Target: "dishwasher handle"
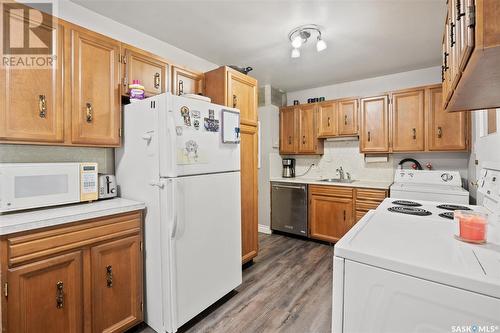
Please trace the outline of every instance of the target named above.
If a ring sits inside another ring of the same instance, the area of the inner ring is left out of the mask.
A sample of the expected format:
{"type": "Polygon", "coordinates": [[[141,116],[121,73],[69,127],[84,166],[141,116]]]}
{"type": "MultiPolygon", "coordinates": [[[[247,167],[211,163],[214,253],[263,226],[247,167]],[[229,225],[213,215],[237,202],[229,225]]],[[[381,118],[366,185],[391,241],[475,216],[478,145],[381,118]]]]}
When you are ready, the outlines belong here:
{"type": "Polygon", "coordinates": [[[278,189],[282,188],[289,189],[297,189],[305,191],[306,190],[306,186],[304,185],[283,185],[279,184],[281,185],[272,185],[273,189],[278,189]]]}

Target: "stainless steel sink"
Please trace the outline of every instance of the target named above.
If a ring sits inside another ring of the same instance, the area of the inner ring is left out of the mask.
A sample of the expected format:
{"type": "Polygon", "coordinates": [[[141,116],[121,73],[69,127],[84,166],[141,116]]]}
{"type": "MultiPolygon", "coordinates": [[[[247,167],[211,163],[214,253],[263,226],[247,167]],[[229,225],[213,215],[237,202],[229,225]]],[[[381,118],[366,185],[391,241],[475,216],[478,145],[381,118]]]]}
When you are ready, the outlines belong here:
{"type": "Polygon", "coordinates": [[[351,183],[355,181],[351,179],[329,178],[326,178],[328,179],[321,179],[320,181],[324,182],[335,183],[351,183]]]}

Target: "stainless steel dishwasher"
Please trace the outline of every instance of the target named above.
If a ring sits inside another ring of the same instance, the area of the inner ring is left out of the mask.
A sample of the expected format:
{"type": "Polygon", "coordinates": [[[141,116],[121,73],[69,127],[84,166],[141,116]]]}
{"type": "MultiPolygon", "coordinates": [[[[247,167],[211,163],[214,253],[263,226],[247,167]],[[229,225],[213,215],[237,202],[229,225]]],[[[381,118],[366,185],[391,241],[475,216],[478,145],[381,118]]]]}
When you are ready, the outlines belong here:
{"type": "Polygon", "coordinates": [[[308,232],[307,185],[303,184],[272,182],[271,185],[271,229],[288,233],[304,236],[308,236],[308,232]]]}

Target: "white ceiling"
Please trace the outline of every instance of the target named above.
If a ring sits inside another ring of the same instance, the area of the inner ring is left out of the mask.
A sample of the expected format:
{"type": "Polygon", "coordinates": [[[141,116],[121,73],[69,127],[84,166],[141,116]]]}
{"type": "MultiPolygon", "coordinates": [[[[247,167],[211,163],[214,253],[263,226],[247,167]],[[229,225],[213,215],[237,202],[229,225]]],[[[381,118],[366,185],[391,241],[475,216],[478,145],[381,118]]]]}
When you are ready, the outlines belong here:
{"type": "Polygon", "coordinates": [[[444,0],[355,0],[331,1],[283,0],[167,1],[96,0],[92,1],[71,0],[85,7],[217,64],[232,64],[254,67],[251,75],[256,77],[260,84],[267,83],[287,91],[292,91],[439,65],[441,60],[441,41],[446,7],[444,0]],[[315,23],[323,27],[323,38],[328,44],[327,50],[317,54],[314,41],[310,41],[301,49],[302,55],[299,59],[290,59],[291,48],[287,37],[290,30],[301,24],[315,23]]]}

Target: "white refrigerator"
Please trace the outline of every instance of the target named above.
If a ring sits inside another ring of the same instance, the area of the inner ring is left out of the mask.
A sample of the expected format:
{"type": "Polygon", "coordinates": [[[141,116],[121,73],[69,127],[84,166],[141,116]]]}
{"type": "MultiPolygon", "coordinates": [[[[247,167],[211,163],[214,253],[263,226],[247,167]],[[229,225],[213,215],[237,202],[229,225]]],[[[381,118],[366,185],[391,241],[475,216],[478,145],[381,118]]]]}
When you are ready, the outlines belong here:
{"type": "Polygon", "coordinates": [[[147,207],[145,217],[145,322],[157,332],[173,332],[237,286],[242,283],[241,258],[241,230],[239,114],[237,110],[195,99],[172,95],[166,93],[124,106],[124,134],[122,147],[115,150],[116,175],[120,196],[145,202],[147,207]]]}

